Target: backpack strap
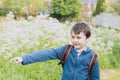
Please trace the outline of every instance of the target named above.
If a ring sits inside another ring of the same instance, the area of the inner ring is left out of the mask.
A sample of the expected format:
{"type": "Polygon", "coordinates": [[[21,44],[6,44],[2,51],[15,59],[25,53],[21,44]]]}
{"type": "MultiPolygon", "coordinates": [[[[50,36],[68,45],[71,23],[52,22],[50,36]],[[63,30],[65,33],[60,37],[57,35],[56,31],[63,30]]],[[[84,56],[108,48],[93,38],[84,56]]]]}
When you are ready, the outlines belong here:
{"type": "Polygon", "coordinates": [[[67,59],[69,54],[70,54],[70,52],[72,49],[73,45],[67,45],[65,49],[63,54],[62,55],[61,61],[57,64],[59,65],[62,64],[64,64],[66,60],[67,59]]]}
{"type": "Polygon", "coordinates": [[[93,66],[97,60],[97,54],[95,53],[93,53],[92,57],[89,64],[88,70],[89,74],[93,66]]]}

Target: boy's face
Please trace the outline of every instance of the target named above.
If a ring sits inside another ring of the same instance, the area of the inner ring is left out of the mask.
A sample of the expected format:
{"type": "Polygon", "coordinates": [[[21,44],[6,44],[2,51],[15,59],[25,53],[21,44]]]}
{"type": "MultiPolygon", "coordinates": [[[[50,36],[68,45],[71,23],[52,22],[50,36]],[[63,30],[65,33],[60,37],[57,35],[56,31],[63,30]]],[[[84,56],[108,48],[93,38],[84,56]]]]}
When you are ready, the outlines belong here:
{"type": "Polygon", "coordinates": [[[84,33],[82,32],[78,33],[80,34],[75,34],[72,30],[71,35],[71,41],[73,45],[78,49],[76,50],[83,50],[85,48],[87,41],[87,39],[84,33]]]}

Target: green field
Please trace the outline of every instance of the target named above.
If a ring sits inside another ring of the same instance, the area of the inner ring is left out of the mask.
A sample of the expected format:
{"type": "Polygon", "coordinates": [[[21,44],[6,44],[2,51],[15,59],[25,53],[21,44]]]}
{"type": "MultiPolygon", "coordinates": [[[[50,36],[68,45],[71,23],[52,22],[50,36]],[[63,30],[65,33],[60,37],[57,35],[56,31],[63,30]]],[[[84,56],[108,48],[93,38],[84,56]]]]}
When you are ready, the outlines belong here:
{"type": "Polygon", "coordinates": [[[120,80],[120,76],[119,78],[120,74],[120,69],[108,69],[104,70],[101,70],[101,80],[120,80]]]}
{"type": "MultiPolygon", "coordinates": [[[[47,61],[43,62],[40,62],[24,66],[20,64],[15,64],[9,60],[16,56],[21,56],[28,53],[42,49],[48,48],[57,47],[64,44],[69,43],[70,36],[69,32],[70,28],[71,25],[61,24],[63,23],[57,22],[55,19],[51,20],[35,18],[36,19],[30,20],[32,21],[23,20],[13,21],[15,20],[10,20],[0,21],[0,47],[1,45],[0,52],[0,80],[60,80],[62,72],[62,67],[56,64],[59,62],[56,60],[47,61]]],[[[87,44],[98,54],[99,58],[100,65],[101,71],[101,80],[120,80],[119,75],[120,77],[120,58],[119,60],[120,52],[120,30],[118,29],[107,28],[101,27],[94,27],[92,30],[92,36],[89,43],[87,44]]]]}

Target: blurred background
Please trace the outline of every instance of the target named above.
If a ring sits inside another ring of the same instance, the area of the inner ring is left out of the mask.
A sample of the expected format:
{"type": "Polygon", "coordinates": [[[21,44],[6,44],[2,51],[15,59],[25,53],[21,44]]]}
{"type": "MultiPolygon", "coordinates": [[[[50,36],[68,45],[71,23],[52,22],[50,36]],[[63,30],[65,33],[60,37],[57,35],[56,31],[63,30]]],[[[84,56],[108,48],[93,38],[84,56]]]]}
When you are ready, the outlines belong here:
{"type": "Polygon", "coordinates": [[[84,21],[88,22],[91,26],[92,30],[92,36],[88,44],[98,55],[99,56],[100,68],[101,80],[120,80],[119,75],[120,77],[120,23],[120,0],[0,0],[0,80],[60,80],[61,78],[62,70],[61,66],[56,65],[60,61],[56,60],[46,61],[40,63],[36,63],[25,66],[21,65],[17,65],[9,60],[16,56],[21,56],[25,54],[29,53],[42,49],[47,49],[60,46],[66,44],[70,43],[70,29],[72,25],[77,22],[84,21]]]}

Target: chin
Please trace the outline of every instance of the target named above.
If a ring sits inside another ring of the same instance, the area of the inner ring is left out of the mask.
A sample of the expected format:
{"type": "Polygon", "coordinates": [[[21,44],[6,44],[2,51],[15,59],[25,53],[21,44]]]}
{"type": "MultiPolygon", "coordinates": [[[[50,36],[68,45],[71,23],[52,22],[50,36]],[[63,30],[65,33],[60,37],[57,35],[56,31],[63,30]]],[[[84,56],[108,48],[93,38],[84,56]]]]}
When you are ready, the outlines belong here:
{"type": "Polygon", "coordinates": [[[79,47],[77,46],[74,47],[77,49],[79,49],[79,47]]]}

